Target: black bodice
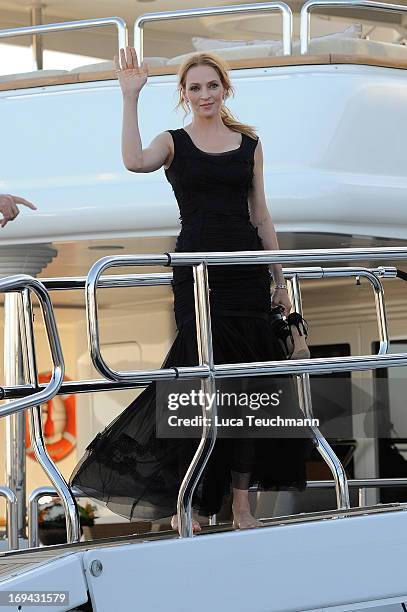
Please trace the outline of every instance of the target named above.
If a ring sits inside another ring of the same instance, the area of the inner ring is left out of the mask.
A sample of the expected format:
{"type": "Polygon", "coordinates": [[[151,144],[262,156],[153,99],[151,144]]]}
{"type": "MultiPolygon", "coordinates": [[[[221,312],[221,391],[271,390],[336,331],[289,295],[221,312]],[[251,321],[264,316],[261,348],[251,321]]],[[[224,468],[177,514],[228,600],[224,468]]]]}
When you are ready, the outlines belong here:
{"type": "Polygon", "coordinates": [[[239,148],[219,153],[207,153],[196,147],[188,133],[181,128],[176,130],[168,130],[174,139],[174,157],[171,165],[165,172],[167,179],[171,184],[179,206],[181,222],[183,226],[199,218],[216,215],[233,217],[242,220],[249,221],[248,194],[253,180],[254,152],[258,141],[243,133],[239,148]]]}
{"type": "MultiPolygon", "coordinates": [[[[183,128],[169,131],[174,139],[174,156],[171,166],[164,172],[172,187],[179,206],[182,228],[177,240],[175,250],[183,252],[225,252],[263,250],[263,245],[257,230],[250,221],[248,198],[253,179],[254,153],[258,141],[242,133],[240,148],[220,153],[207,153],[196,147],[188,133],[183,128]]],[[[270,308],[270,284],[267,266],[263,264],[245,265],[209,266],[210,301],[212,316],[226,316],[247,313],[268,316],[270,308]]],[[[194,301],[192,269],[188,267],[173,267],[174,312],[178,327],[194,318],[194,301]]]]}

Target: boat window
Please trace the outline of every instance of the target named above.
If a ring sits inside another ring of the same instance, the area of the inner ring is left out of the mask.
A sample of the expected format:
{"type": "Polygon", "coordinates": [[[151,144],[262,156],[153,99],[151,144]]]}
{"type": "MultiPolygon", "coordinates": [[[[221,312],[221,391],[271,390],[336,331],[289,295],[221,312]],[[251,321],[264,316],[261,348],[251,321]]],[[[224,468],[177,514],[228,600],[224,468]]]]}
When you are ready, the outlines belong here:
{"type": "MultiPolygon", "coordinates": [[[[378,445],[379,477],[407,477],[407,424],[405,400],[407,392],[407,366],[402,367],[378,369],[374,371],[374,396],[381,408],[375,412],[375,428],[377,432],[378,445]]],[[[380,489],[380,502],[385,503],[407,501],[407,487],[386,488],[380,489]]],[[[407,339],[391,340],[389,353],[399,353],[407,351],[407,339]]],[[[377,352],[380,343],[374,342],[373,349],[377,352]]]]}
{"type": "MultiPolygon", "coordinates": [[[[326,420],[326,425],[321,425],[321,431],[326,437],[344,466],[348,477],[352,478],[354,474],[354,467],[353,454],[356,447],[356,442],[353,438],[351,376],[350,372],[336,372],[325,375],[319,374],[310,375],[310,379],[313,413],[323,424],[326,420]]],[[[350,344],[346,343],[339,344],[309,345],[311,358],[321,358],[351,356],[350,344]]],[[[310,479],[330,479],[332,476],[320,454],[314,448],[308,467],[308,475],[310,479]]]]}

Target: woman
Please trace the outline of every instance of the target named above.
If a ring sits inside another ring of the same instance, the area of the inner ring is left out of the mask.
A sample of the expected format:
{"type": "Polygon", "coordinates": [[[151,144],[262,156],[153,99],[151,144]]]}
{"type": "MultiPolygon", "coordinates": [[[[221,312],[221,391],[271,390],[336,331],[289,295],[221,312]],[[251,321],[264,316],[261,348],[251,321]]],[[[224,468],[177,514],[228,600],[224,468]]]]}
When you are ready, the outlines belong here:
{"type": "MultiPolygon", "coordinates": [[[[147,81],[147,66],[139,67],[135,49],[127,47],[115,60],[115,66],[123,96],[122,156],[126,168],[134,172],[153,172],[164,166],[167,179],[171,184],[180,209],[182,226],[176,245],[177,252],[279,249],[273,224],[268,211],[264,194],[261,144],[253,129],[235,119],[225,106],[225,100],[233,91],[226,65],[214,54],[199,53],[189,57],[179,70],[179,106],[193,110],[193,118],[187,128],[162,132],[143,150],[138,125],[137,106],[140,92],[147,81]]],[[[90,496],[104,501],[111,510],[129,518],[158,519],[174,513],[180,484],[198,443],[196,439],[161,439],[156,435],[155,412],[156,386],[154,382],[112,423],[91,442],[71,478],[71,484],[90,496]]],[[[251,528],[259,525],[249,510],[248,488],[255,483],[265,489],[295,488],[303,489],[305,485],[305,458],[310,446],[308,439],[218,439],[194,495],[193,507],[202,515],[216,514],[225,496],[233,488],[233,521],[236,528],[251,528]]],[[[270,280],[267,265],[255,265],[209,266],[210,302],[215,363],[233,363],[287,358],[273,332],[270,323],[270,280]]],[[[173,267],[174,307],[178,333],[162,367],[198,364],[194,308],[192,267],[173,267]]],[[[272,304],[281,306],[287,315],[291,307],[281,266],[276,264],[270,267],[275,283],[272,304]]],[[[200,523],[194,518],[193,530],[200,531],[200,523]]],[[[173,529],[178,528],[175,514],[171,522],[173,529]]]]}

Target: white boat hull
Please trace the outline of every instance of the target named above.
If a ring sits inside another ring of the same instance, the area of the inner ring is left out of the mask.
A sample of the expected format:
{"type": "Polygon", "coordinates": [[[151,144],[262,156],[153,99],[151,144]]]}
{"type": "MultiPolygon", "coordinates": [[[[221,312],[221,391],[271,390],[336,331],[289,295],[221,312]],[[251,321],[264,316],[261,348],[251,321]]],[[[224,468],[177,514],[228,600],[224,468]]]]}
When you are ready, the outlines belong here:
{"type": "MultiPolygon", "coordinates": [[[[356,235],[400,239],[407,238],[407,172],[404,143],[407,139],[407,83],[404,70],[358,65],[311,65],[233,70],[232,77],[237,97],[228,102],[232,112],[244,122],[256,125],[263,144],[266,196],[278,231],[293,235],[307,233],[356,235]]],[[[116,80],[0,92],[3,152],[0,191],[24,195],[38,205],[39,211],[25,210],[18,222],[8,225],[2,233],[2,244],[132,236],[170,236],[179,233],[179,215],[174,196],[162,170],[148,174],[133,174],[123,167],[120,150],[121,116],[121,94],[116,80]]],[[[139,113],[143,146],[147,146],[155,135],[164,130],[182,126],[183,112],[175,113],[176,93],[176,76],[151,76],[140,97],[139,113]]]]}

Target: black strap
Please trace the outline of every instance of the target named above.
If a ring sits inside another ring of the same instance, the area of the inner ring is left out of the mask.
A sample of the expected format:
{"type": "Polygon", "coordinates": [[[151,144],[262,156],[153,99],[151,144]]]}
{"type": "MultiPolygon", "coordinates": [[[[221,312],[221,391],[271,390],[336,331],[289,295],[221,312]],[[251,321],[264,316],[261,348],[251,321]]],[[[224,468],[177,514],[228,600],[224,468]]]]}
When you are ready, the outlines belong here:
{"type": "Polygon", "coordinates": [[[395,275],[405,281],[407,281],[407,273],[401,270],[396,268],[396,272],[398,273],[395,275]]]}

